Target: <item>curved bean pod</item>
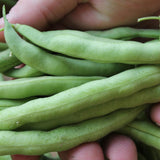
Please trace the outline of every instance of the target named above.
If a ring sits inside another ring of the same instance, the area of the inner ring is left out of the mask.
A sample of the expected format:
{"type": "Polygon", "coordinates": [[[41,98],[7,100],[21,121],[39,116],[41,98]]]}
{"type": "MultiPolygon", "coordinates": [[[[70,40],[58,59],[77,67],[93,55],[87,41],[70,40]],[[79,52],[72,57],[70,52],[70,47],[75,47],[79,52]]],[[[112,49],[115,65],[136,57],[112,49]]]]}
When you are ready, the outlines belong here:
{"type": "Polygon", "coordinates": [[[122,39],[126,38],[130,39],[138,37],[149,38],[154,38],[158,39],[160,34],[160,33],[158,29],[139,29],[128,27],[117,27],[112,29],[100,31],[88,31],[86,32],[92,35],[105,38],[118,39],[122,39]]]}
{"type": "MultiPolygon", "coordinates": [[[[75,67],[76,67],[75,69],[72,68],[71,70],[72,70],[71,72],[69,72],[67,71],[64,75],[59,69],[58,72],[51,69],[57,69],[52,65],[49,71],[48,70],[48,75],[50,72],[50,75],[57,75],[62,74],[63,76],[66,75],[72,75],[93,76],[106,76],[108,77],[116,74],[123,71],[134,67],[133,65],[117,64],[101,64],[95,63],[88,61],[88,62],[84,60],[72,60],[76,63],[72,64],[74,63],[69,64],[72,65],[75,67]],[[77,66],[80,70],[76,72],[76,68],[77,70],[77,66]],[[85,70],[82,74],[82,70],[85,69],[86,71],[85,70]],[[74,69],[75,71],[73,72],[72,72],[74,69]]],[[[29,66],[25,65],[23,68],[17,69],[11,69],[4,73],[6,75],[10,77],[18,78],[33,77],[45,75],[45,73],[43,73],[29,66]]],[[[62,67],[61,65],[58,67],[62,67]]],[[[42,69],[43,71],[45,70],[43,69],[42,69]]],[[[64,67],[66,67],[65,65],[64,67]]],[[[47,63],[46,64],[47,66],[47,63]]]]}
{"type": "Polygon", "coordinates": [[[6,50],[5,50],[1,52],[0,53],[0,71],[1,73],[6,71],[12,68],[12,67],[16,67],[14,66],[18,65],[22,63],[13,55],[9,49],[8,49],[6,50]]]}
{"type": "Polygon", "coordinates": [[[90,77],[70,76],[60,77],[48,76],[40,76],[42,77],[25,78],[17,79],[10,81],[1,81],[0,84],[0,98],[15,99],[26,98],[26,97],[51,95],[55,94],[60,92],[74,87],[79,86],[90,81],[104,79],[104,77],[90,77]]]}
{"type": "Polygon", "coordinates": [[[8,45],[6,43],[0,42],[0,51],[2,51],[8,49],[8,45]]]}
{"type": "Polygon", "coordinates": [[[3,74],[0,73],[0,81],[3,81],[4,79],[3,74]]]}
{"type": "Polygon", "coordinates": [[[4,75],[15,78],[22,78],[31,77],[35,77],[45,75],[45,74],[41,72],[36,70],[37,69],[32,68],[29,66],[25,65],[24,67],[16,69],[14,68],[7,71],[3,73],[4,75]]]}
{"type": "Polygon", "coordinates": [[[5,29],[5,37],[8,44],[14,55],[21,61],[25,64],[26,64],[44,73],[52,75],[63,75],[63,76],[67,75],[88,76],[95,76],[93,75],[102,76],[109,76],[120,72],[126,69],[131,68],[134,66],[120,64],[114,65],[116,64],[105,64],[93,62],[85,60],[81,60],[69,58],[61,56],[51,54],[44,50],[40,48],[35,46],[32,44],[27,42],[19,37],[17,33],[13,30],[12,26],[6,22],[5,29]]]}
{"type": "Polygon", "coordinates": [[[46,121],[52,119],[61,118],[67,115],[72,111],[72,114],[80,110],[96,105],[102,104],[114,99],[128,96],[141,90],[147,88],[154,86],[159,84],[160,74],[160,67],[156,66],[141,66],[141,67],[125,71],[109,78],[104,78],[106,79],[92,81],[84,84],[80,86],[69,89],[47,98],[40,98],[26,103],[20,106],[10,108],[0,111],[0,130],[9,130],[17,128],[27,123],[46,121]]]}
{"type": "Polygon", "coordinates": [[[10,155],[6,155],[4,156],[0,156],[0,160],[12,160],[10,155]]]}
{"type": "Polygon", "coordinates": [[[160,128],[151,122],[147,121],[139,121],[137,120],[129,124],[125,127],[119,130],[121,133],[126,134],[139,141],[145,144],[154,147],[152,148],[160,149],[160,128]]]}
{"type": "MultiPolygon", "coordinates": [[[[72,31],[72,33],[67,31],[52,31],[49,36],[31,27],[24,25],[20,25],[18,24],[14,26],[18,32],[33,43],[39,46],[54,52],[57,52],[68,56],[85,59],[97,62],[106,63],[116,63],[139,64],[160,64],[160,56],[159,52],[160,48],[160,41],[158,42],[145,44],[140,42],[130,41],[124,41],[102,38],[96,37],[80,31],[72,31]]],[[[11,43],[15,37],[11,32],[11,28],[10,30],[9,27],[6,27],[6,39],[9,46],[12,50],[14,48],[11,43]]],[[[18,37],[15,38],[18,39],[18,37]]],[[[17,50],[14,51],[17,52],[17,50]]]]}
{"type": "Polygon", "coordinates": [[[59,126],[71,124],[79,122],[85,120],[97,117],[103,116],[112,112],[119,109],[130,108],[145,104],[154,103],[156,103],[160,101],[160,86],[156,86],[154,87],[145,89],[141,91],[135,93],[129,96],[120,98],[118,99],[112,100],[106,103],[94,106],[89,107],[78,111],[73,114],[74,113],[69,113],[69,115],[62,117],[64,118],[59,118],[47,121],[36,123],[27,124],[17,129],[20,130],[49,130],[55,128],[59,126]]]}
{"type": "Polygon", "coordinates": [[[103,117],[97,118],[82,122],[78,124],[66,126],[64,126],[48,132],[42,131],[24,131],[20,132],[10,131],[0,131],[0,155],[11,154],[35,155],[41,155],[41,154],[53,151],[62,151],[67,150],[85,142],[89,142],[97,140],[118,129],[122,127],[133,120],[146,106],[142,107],[134,108],[133,109],[121,110],[117,111],[103,117]]]}
{"type": "Polygon", "coordinates": [[[33,98],[19,99],[15,100],[7,99],[0,99],[0,111],[2,108],[6,108],[16,106],[21,105],[31,100],[35,99],[35,97],[31,97],[33,98]]]}

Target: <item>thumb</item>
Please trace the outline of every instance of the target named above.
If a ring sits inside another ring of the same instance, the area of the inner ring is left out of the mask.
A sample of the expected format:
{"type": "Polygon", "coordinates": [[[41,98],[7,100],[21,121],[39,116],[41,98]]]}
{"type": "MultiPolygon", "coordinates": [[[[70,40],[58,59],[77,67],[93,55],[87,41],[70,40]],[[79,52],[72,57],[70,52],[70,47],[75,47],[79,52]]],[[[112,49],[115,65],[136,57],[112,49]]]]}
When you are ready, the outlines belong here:
{"type": "MultiPolygon", "coordinates": [[[[12,23],[17,23],[29,25],[41,30],[43,30],[45,29],[56,22],[60,19],[64,17],[65,15],[71,11],[77,6],[78,2],[78,0],[54,0],[30,0],[19,0],[16,5],[12,8],[7,16],[9,22],[12,23]]],[[[4,27],[3,17],[0,20],[0,28],[4,27]]],[[[4,40],[4,37],[2,32],[0,35],[0,41],[4,40]]]]}

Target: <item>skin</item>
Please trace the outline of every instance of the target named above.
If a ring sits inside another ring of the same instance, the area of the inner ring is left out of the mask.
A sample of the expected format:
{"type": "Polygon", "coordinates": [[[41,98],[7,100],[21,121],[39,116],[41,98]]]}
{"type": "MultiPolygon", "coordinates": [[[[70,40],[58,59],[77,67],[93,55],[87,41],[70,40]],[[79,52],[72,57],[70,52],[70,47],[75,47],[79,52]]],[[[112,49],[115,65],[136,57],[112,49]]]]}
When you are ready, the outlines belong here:
{"type": "MultiPolygon", "coordinates": [[[[13,7],[8,16],[9,21],[13,23],[20,23],[30,25],[38,29],[42,30],[68,28],[87,30],[92,29],[105,29],[117,26],[126,25],[134,25],[136,22],[138,17],[140,17],[158,14],[160,9],[160,5],[159,0],[137,0],[127,1],[119,0],[121,1],[113,0],[64,0],[50,0],[46,1],[42,0],[20,0],[15,7],[13,7]],[[123,19],[120,17],[125,17],[123,19]],[[31,16],[27,16],[30,14],[31,16]]],[[[64,160],[63,156],[66,154],[70,155],[65,158],[65,160],[80,160],[81,156],[80,152],[85,153],[83,159],[104,160],[102,149],[98,143],[93,142],[79,146],[74,149],[61,153],[62,160],[64,160]],[[96,156],[92,157],[92,155],[95,151],[97,152],[96,156]]],[[[109,147],[106,148],[105,152],[109,156],[113,155],[114,151],[113,151],[124,139],[127,144],[129,143],[128,147],[128,151],[125,155],[127,159],[132,159],[136,160],[135,149],[134,143],[129,144],[130,139],[126,137],[126,139],[120,137],[116,139],[110,137],[110,143],[109,147]]],[[[151,112],[151,116],[152,120],[158,124],[160,124],[160,105],[156,104],[151,112]]],[[[36,160],[40,157],[32,156],[21,156],[20,159],[17,155],[13,157],[13,160],[36,160]]],[[[125,154],[121,151],[117,151],[114,158],[112,156],[111,159],[112,160],[120,160],[119,156],[125,154]]],[[[3,32],[0,36],[0,41],[4,41],[3,32]]],[[[4,27],[2,18],[0,21],[0,27],[4,27]]],[[[149,27],[151,23],[146,23],[146,26],[149,27]]],[[[151,27],[154,27],[153,22],[151,27]]],[[[109,142],[106,141],[106,146],[109,142]]]]}

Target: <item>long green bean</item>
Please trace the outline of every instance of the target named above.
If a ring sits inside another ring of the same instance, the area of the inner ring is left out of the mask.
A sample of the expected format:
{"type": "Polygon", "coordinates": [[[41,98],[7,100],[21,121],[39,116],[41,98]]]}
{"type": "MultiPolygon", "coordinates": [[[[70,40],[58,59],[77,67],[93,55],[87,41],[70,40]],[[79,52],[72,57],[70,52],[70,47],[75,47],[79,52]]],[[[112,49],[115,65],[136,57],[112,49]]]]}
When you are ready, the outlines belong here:
{"type": "Polygon", "coordinates": [[[0,42],[0,51],[2,51],[8,49],[8,47],[6,43],[0,42]]]}
{"type": "Polygon", "coordinates": [[[30,97],[32,98],[19,99],[15,100],[7,99],[0,99],[0,110],[4,108],[6,108],[16,106],[21,105],[31,100],[35,99],[35,97],[30,97]]]}
{"type": "Polygon", "coordinates": [[[16,67],[14,66],[18,65],[22,63],[12,54],[10,53],[12,52],[8,49],[6,50],[5,50],[1,52],[0,53],[0,71],[1,73],[6,71],[12,68],[12,67],[16,67]]]}
{"type": "Polygon", "coordinates": [[[83,84],[91,81],[104,79],[106,77],[90,77],[70,76],[58,77],[50,76],[42,76],[40,77],[24,78],[12,80],[13,81],[1,81],[0,84],[0,98],[13,99],[17,99],[35,96],[43,96],[52,95],[71,88],[82,85],[83,84]]]}
{"type": "Polygon", "coordinates": [[[32,68],[29,66],[25,65],[24,67],[20,68],[16,69],[18,68],[14,68],[7,71],[3,73],[5,75],[10,77],[19,78],[34,77],[45,75],[45,74],[41,72],[36,70],[37,69],[32,68]]]}
{"type": "MultiPolygon", "coordinates": [[[[80,31],[75,31],[73,30],[68,32],[68,30],[58,31],[52,31],[52,34],[49,36],[31,27],[24,25],[15,24],[15,27],[18,32],[33,43],[39,46],[52,51],[67,55],[73,57],[85,59],[97,62],[108,63],[116,63],[139,64],[160,64],[160,56],[159,52],[160,48],[160,41],[148,44],[132,41],[125,41],[109,39],[96,37],[80,31]]],[[[14,47],[12,43],[14,38],[18,39],[18,37],[14,35],[10,28],[6,26],[6,39],[9,46],[16,53],[18,49],[14,49],[14,47]]],[[[22,41],[19,36],[19,40],[16,42],[22,41]]]]}
{"type": "Polygon", "coordinates": [[[6,21],[5,24],[5,38],[11,50],[16,57],[25,64],[26,64],[42,72],[53,75],[76,75],[81,76],[79,75],[86,76],[95,76],[93,75],[101,76],[110,75],[110,73],[116,73],[121,71],[125,68],[127,69],[132,67],[134,66],[128,66],[120,64],[118,66],[112,65],[114,64],[106,64],[91,62],[92,61],[74,59],[56,55],[51,54],[47,52],[47,51],[33,45],[21,39],[18,35],[13,29],[11,25],[6,21]],[[114,72],[113,68],[115,69],[116,66],[116,70],[114,72]]]}
{"type": "Polygon", "coordinates": [[[103,117],[97,118],[82,122],[78,124],[66,126],[64,126],[48,132],[42,131],[24,131],[20,132],[10,131],[0,131],[0,155],[13,154],[34,155],[38,155],[49,152],[54,151],[60,151],[67,150],[85,142],[89,142],[97,140],[118,129],[122,127],[133,120],[145,106],[141,107],[124,110],[120,110],[112,113],[103,117]]]}
{"type": "Polygon", "coordinates": [[[22,126],[17,130],[49,130],[55,128],[59,126],[71,124],[79,122],[85,120],[97,117],[103,116],[112,112],[116,110],[126,108],[130,108],[145,104],[160,102],[160,86],[155,86],[157,87],[148,88],[141,91],[135,93],[129,96],[113,100],[110,101],[106,103],[94,106],[89,107],[78,111],[73,114],[72,111],[69,115],[62,117],[64,118],[59,118],[47,121],[36,123],[27,124],[23,126],[22,126]]]}
{"type": "MultiPolygon", "coordinates": [[[[88,31],[86,32],[92,35],[98,36],[99,37],[115,39],[123,39],[125,38],[130,39],[138,37],[149,38],[154,38],[158,39],[160,34],[160,33],[159,29],[139,29],[128,27],[118,27],[111,29],[107,30],[95,31],[97,30],[88,31]]],[[[51,32],[50,30],[49,32],[51,32]]]]}
{"type": "Polygon", "coordinates": [[[125,127],[121,129],[120,128],[120,132],[126,134],[139,141],[145,144],[153,147],[160,150],[160,131],[159,127],[149,121],[139,121],[137,120],[129,124],[125,127]]]}
{"type": "Polygon", "coordinates": [[[10,155],[6,155],[4,156],[0,156],[0,160],[12,160],[10,155]]]}
{"type": "Polygon", "coordinates": [[[72,111],[72,113],[79,111],[79,110],[87,108],[91,106],[102,104],[114,99],[119,98],[125,97],[133,94],[143,89],[158,85],[160,77],[160,67],[156,66],[141,66],[141,67],[125,71],[109,78],[104,78],[106,79],[92,81],[84,84],[80,86],[69,89],[49,97],[45,98],[40,98],[26,103],[20,106],[10,108],[0,111],[0,130],[9,130],[17,128],[27,123],[38,122],[54,119],[59,117],[59,119],[67,115],[72,111]]]}

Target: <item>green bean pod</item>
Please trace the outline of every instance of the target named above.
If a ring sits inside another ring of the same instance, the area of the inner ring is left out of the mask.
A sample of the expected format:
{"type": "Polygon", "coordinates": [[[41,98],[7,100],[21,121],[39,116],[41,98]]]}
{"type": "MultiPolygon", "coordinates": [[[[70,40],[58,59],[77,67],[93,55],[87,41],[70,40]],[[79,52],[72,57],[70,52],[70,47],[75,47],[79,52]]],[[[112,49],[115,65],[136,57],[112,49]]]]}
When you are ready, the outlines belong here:
{"type": "Polygon", "coordinates": [[[4,156],[0,156],[0,160],[12,160],[10,155],[6,155],[4,156]]]}
{"type": "Polygon", "coordinates": [[[9,49],[8,49],[6,50],[5,50],[1,52],[0,53],[0,71],[1,73],[6,71],[12,68],[12,67],[16,67],[14,66],[18,65],[22,63],[13,55],[9,49]]]}
{"type": "MultiPolygon", "coordinates": [[[[50,36],[31,27],[24,25],[17,24],[14,26],[17,31],[27,39],[33,43],[39,46],[54,52],[57,52],[68,56],[85,59],[97,62],[106,63],[116,63],[139,64],[160,64],[160,56],[159,52],[160,48],[160,41],[153,43],[149,43],[147,44],[139,42],[133,41],[125,41],[101,38],[93,36],[81,31],[73,31],[75,30],[70,31],[66,30],[58,31],[54,31],[50,32],[50,36]]],[[[14,49],[13,39],[18,39],[18,37],[15,36],[6,22],[6,35],[6,39],[9,46],[16,53],[18,49],[14,49]]],[[[17,40],[17,45],[21,40],[19,39],[19,41],[17,40]]]]}
{"type": "Polygon", "coordinates": [[[154,124],[149,121],[139,121],[137,120],[129,124],[125,127],[119,130],[122,133],[126,134],[139,141],[149,146],[153,146],[152,147],[160,150],[160,128],[154,124]]]}
{"type": "Polygon", "coordinates": [[[141,105],[146,104],[159,102],[160,100],[160,85],[155,87],[145,89],[141,91],[135,93],[129,96],[116,99],[110,101],[106,103],[89,107],[78,111],[73,114],[72,111],[69,115],[62,117],[64,118],[59,118],[47,121],[42,122],[34,123],[27,124],[17,129],[20,130],[50,130],[59,126],[71,124],[75,123],[89,119],[97,117],[103,116],[112,112],[119,109],[130,108],[132,108],[141,105]]]}
{"type": "Polygon", "coordinates": [[[20,106],[10,108],[0,111],[0,130],[9,130],[17,128],[27,123],[46,121],[52,119],[61,118],[68,115],[72,111],[74,113],[80,110],[96,105],[102,104],[114,99],[119,98],[125,97],[137,92],[143,89],[158,85],[160,77],[160,66],[141,66],[141,67],[125,71],[118,74],[114,76],[100,80],[91,81],[84,84],[80,86],[69,89],[49,97],[36,99],[28,102],[20,106]]]}
{"type": "Polygon", "coordinates": [[[76,146],[86,142],[89,142],[97,140],[118,129],[122,127],[133,120],[146,106],[142,107],[134,108],[133,109],[121,110],[117,111],[103,117],[93,119],[79,123],[74,125],[64,126],[48,132],[42,131],[24,131],[20,132],[12,131],[0,131],[0,155],[14,154],[33,155],[40,155],[48,152],[55,151],[62,151],[70,149],[76,146]]]}
{"type": "Polygon", "coordinates": [[[140,29],[128,27],[115,27],[117,28],[107,29],[109,30],[97,31],[94,30],[90,31],[85,31],[88,33],[92,35],[105,38],[118,39],[123,39],[125,38],[130,39],[139,37],[146,38],[154,38],[158,39],[160,34],[160,33],[159,29],[140,29]]]}
{"type": "Polygon", "coordinates": [[[0,42],[0,51],[2,51],[8,49],[8,45],[6,43],[0,42]]]}
{"type": "Polygon", "coordinates": [[[3,73],[4,75],[15,78],[22,78],[31,77],[35,77],[45,75],[45,74],[41,72],[36,70],[37,69],[32,68],[29,66],[25,65],[24,67],[20,68],[16,69],[18,68],[13,68],[3,73]]]}
{"type": "Polygon", "coordinates": [[[21,105],[31,100],[35,99],[35,97],[31,97],[33,98],[18,99],[17,100],[5,99],[0,99],[0,110],[3,110],[1,109],[6,108],[16,106],[21,105]]]}
{"type": "Polygon", "coordinates": [[[52,95],[71,88],[82,85],[83,84],[91,81],[104,79],[106,77],[90,77],[70,76],[59,77],[49,76],[42,76],[40,77],[24,78],[12,80],[10,81],[0,81],[0,98],[13,99],[18,99],[35,96],[43,96],[52,95]]]}
{"type": "Polygon", "coordinates": [[[50,75],[55,75],[62,76],[68,75],[87,76],[109,76],[113,75],[122,71],[133,67],[132,65],[116,64],[105,64],[93,62],[86,60],[80,60],[61,56],[48,53],[47,51],[35,46],[32,44],[27,42],[19,37],[17,33],[15,32],[11,26],[11,25],[6,22],[5,33],[5,37],[8,44],[14,55],[21,61],[25,64],[29,65],[37,70],[50,75]]]}
{"type": "Polygon", "coordinates": [[[4,79],[3,75],[4,74],[0,73],[0,81],[3,81],[4,79]]]}
{"type": "MultiPolygon", "coordinates": [[[[103,64],[93,63],[88,61],[88,62],[84,60],[73,60],[74,62],[78,62],[76,63],[72,63],[69,65],[75,64],[75,66],[76,68],[79,64],[81,69],[84,69],[83,68],[87,70],[85,73],[85,70],[82,74],[82,70],[80,72],[80,70],[76,72],[71,72],[75,69],[71,69],[72,71],[70,72],[62,73],[63,77],[65,75],[73,75],[96,76],[104,76],[108,77],[116,74],[123,71],[134,67],[133,65],[117,64],[103,64]],[[82,66],[84,67],[81,67],[82,66]]],[[[23,68],[15,69],[16,68],[11,69],[4,73],[7,76],[17,78],[35,77],[45,75],[45,73],[39,71],[29,66],[25,65],[23,68]]],[[[51,69],[57,69],[53,66],[52,66],[47,73],[51,75],[54,75],[55,72],[55,75],[61,75],[61,71],[58,70],[58,72],[51,69]]],[[[45,71],[43,68],[42,70],[45,72],[45,71]]],[[[65,65],[64,67],[66,67],[65,65]]]]}

